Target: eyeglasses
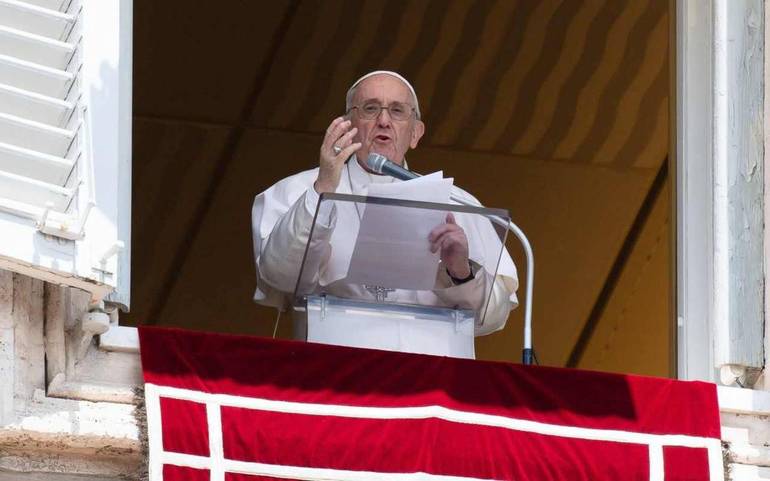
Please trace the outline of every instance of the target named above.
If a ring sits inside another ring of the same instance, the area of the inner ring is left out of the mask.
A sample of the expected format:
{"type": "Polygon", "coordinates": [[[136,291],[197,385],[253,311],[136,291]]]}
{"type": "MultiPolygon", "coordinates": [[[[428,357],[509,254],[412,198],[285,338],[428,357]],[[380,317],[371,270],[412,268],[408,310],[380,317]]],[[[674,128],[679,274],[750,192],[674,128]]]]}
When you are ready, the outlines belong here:
{"type": "Polygon", "coordinates": [[[416,109],[408,104],[400,102],[393,102],[388,106],[384,106],[376,102],[371,102],[358,106],[354,106],[349,110],[357,109],[362,119],[369,120],[377,119],[383,109],[388,110],[390,117],[396,121],[402,121],[409,120],[416,109]]]}

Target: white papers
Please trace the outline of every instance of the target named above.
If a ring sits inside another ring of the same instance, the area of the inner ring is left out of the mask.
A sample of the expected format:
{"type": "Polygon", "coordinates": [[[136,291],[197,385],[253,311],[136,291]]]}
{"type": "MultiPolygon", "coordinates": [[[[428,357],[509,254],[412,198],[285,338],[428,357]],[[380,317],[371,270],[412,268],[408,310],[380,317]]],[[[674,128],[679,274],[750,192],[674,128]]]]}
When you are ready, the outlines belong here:
{"type": "MultiPolygon", "coordinates": [[[[430,253],[429,233],[437,226],[445,222],[446,211],[377,204],[365,205],[345,282],[362,285],[369,285],[395,289],[430,290],[434,288],[439,264],[439,253],[430,253]]],[[[385,184],[369,184],[368,196],[439,203],[448,203],[453,182],[452,178],[444,179],[441,171],[412,180],[385,184]]]]}

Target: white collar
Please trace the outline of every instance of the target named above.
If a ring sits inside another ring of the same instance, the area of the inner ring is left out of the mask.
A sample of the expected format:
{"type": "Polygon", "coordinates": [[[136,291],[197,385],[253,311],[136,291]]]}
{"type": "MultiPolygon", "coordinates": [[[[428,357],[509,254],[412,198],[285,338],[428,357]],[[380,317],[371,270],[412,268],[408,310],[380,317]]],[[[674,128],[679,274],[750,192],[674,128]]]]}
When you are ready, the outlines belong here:
{"type": "Polygon", "coordinates": [[[364,169],[359,163],[355,154],[350,157],[347,163],[347,169],[349,169],[350,177],[352,183],[353,191],[357,190],[361,187],[374,183],[391,183],[397,180],[392,177],[385,175],[372,174],[364,169]]]}

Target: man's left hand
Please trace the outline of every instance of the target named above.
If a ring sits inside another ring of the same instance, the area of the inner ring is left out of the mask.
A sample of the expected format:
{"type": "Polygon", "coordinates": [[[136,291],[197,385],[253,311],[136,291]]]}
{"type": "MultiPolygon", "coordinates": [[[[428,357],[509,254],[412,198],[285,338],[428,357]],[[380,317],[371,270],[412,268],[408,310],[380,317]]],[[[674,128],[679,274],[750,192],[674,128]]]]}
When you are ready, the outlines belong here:
{"type": "Polygon", "coordinates": [[[446,267],[451,276],[458,279],[465,279],[471,275],[471,271],[469,261],[469,251],[467,238],[464,231],[456,222],[452,213],[448,213],[446,217],[446,223],[440,225],[433,229],[429,235],[430,249],[433,254],[440,250],[440,257],[442,262],[446,267]]]}

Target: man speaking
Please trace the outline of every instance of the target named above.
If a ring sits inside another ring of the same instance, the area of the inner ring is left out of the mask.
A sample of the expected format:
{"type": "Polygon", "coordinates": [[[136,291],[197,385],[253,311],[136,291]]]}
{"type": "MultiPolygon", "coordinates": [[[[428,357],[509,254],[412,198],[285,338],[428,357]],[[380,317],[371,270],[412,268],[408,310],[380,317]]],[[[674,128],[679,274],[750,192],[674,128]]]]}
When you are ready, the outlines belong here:
{"type": "MultiPolygon", "coordinates": [[[[416,148],[425,131],[416,94],[410,83],[397,72],[375,71],[361,77],[349,89],[346,98],[346,115],[332,120],[321,143],[318,167],[283,179],[256,197],[252,211],[252,225],[257,277],[256,302],[283,309],[296,284],[320,195],[326,193],[365,195],[369,184],[399,182],[393,178],[371,172],[365,163],[370,153],[380,154],[398,165],[405,166],[405,155],[408,150],[416,148]]],[[[425,248],[440,254],[440,267],[434,290],[426,292],[398,291],[393,294],[394,300],[401,303],[480,309],[477,299],[484,298],[483,291],[492,293],[481,323],[476,323],[475,336],[484,335],[503,328],[509,313],[517,304],[515,293],[518,283],[515,267],[507,251],[503,250],[497,274],[489,273],[483,266],[497,261],[488,230],[475,228],[472,222],[447,214],[445,222],[432,229],[425,248]]],[[[333,237],[334,229],[339,223],[334,210],[319,211],[315,235],[333,237]]],[[[440,338],[434,342],[411,350],[440,355],[457,355],[440,338]]],[[[365,299],[372,296],[361,287],[357,293],[348,285],[340,284],[341,296],[365,299]]],[[[336,259],[333,243],[323,262],[330,265],[344,260],[336,259]]],[[[295,337],[303,338],[302,321],[295,323],[295,337]]],[[[318,271],[323,272],[326,266],[320,265],[318,271]]],[[[332,283],[331,293],[336,294],[332,283]]],[[[468,193],[461,194],[472,199],[468,193]]]]}

